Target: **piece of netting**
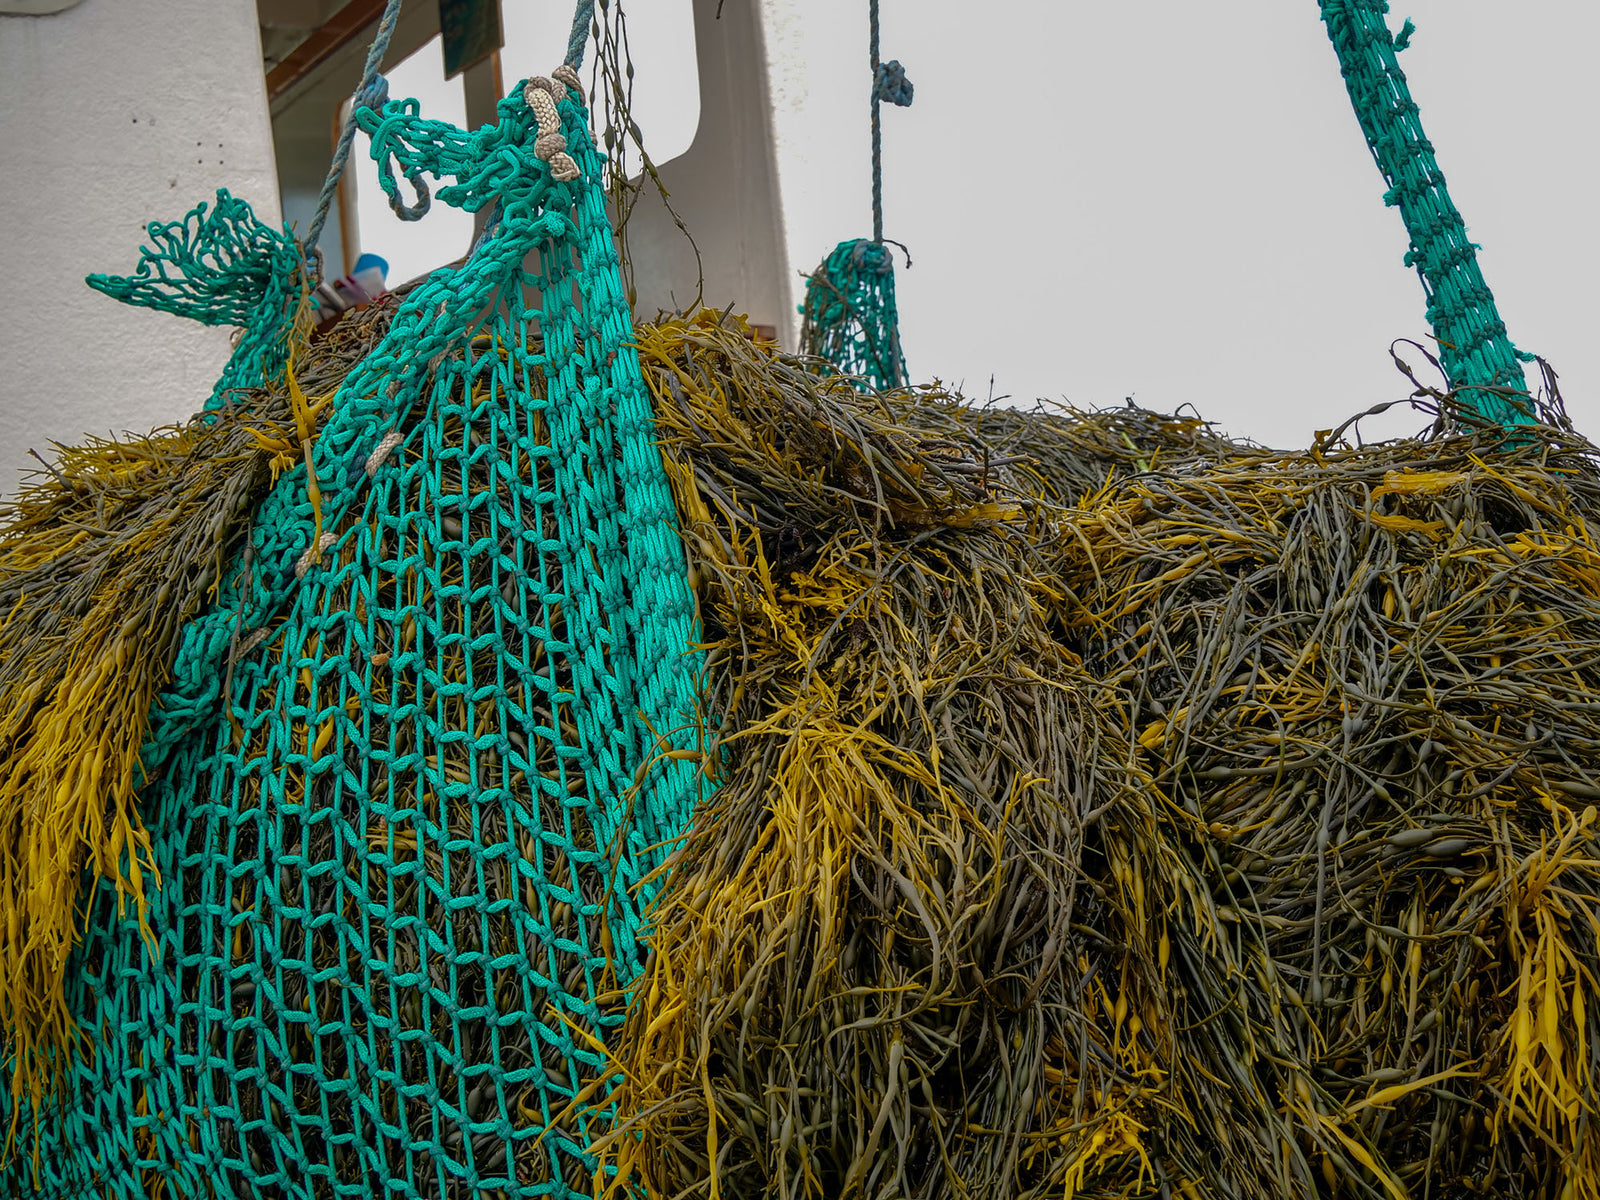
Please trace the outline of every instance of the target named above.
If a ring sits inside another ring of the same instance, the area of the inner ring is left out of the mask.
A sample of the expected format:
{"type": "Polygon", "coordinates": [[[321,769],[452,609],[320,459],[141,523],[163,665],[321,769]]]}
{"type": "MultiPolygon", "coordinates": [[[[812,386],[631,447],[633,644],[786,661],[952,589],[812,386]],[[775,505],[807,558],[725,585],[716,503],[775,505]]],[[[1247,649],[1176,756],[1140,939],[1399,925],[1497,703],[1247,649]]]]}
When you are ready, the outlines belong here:
{"type": "Polygon", "coordinates": [[[839,373],[861,377],[880,391],[899,387],[909,381],[900,341],[892,256],[883,235],[881,104],[910,107],[915,91],[901,63],[880,61],[880,17],[878,0],[869,0],[869,63],[872,76],[870,108],[873,238],[841,242],[808,278],[802,313],[801,352],[824,362],[839,373]]]}
{"type": "Polygon", "coordinates": [[[860,239],[841,243],[808,279],[802,314],[801,353],[823,360],[840,373],[862,377],[880,391],[898,387],[907,382],[907,372],[899,335],[892,256],[886,244],[860,239]]]}
{"type": "Polygon", "coordinates": [[[464,268],[436,272],[398,308],[386,338],[348,377],[314,446],[315,498],[304,465],[286,473],[257,515],[250,550],[230,566],[217,605],[187,629],[174,683],[157,706],[145,758],[157,775],[140,800],[163,885],[146,898],[150,946],[108,882],[92,889],[86,937],[68,967],[67,994],[86,1039],[65,1095],[41,1112],[15,1111],[20,1141],[0,1176],[0,1192],[58,1197],[560,1197],[590,1194],[589,1140],[608,1125],[605,1043],[641,963],[640,932],[656,869],[699,798],[694,601],[633,340],[582,98],[568,94],[559,108],[579,179],[560,184],[534,153],[534,120],[520,93],[500,104],[500,122],[471,134],[420,117],[412,101],[361,114],[377,155],[456,181],[437,195],[470,211],[497,200],[500,223],[464,268]]]}
{"type": "Polygon", "coordinates": [[[123,302],[189,318],[208,325],[239,327],[240,339],[219,378],[207,407],[217,407],[231,391],[280,379],[287,360],[292,308],[297,298],[298,247],[288,229],[275,229],[257,219],[247,203],[219,189],[209,216],[204,202],[176,222],[150,222],[146,232],[153,245],[144,248],[132,276],[89,275],[87,285],[123,302]]]}
{"type": "Polygon", "coordinates": [[[1514,405],[1507,394],[1528,390],[1518,354],[1476,260],[1478,247],[1469,240],[1464,220],[1451,198],[1396,53],[1408,43],[1412,29],[1409,21],[1398,43],[1387,25],[1388,0],[1320,0],[1322,15],[1338,57],[1349,95],[1374,157],[1388,185],[1385,203],[1400,208],[1411,242],[1404,262],[1418,269],[1428,301],[1427,316],[1440,346],[1442,363],[1453,387],[1467,389],[1462,397],[1488,421],[1503,424],[1533,424],[1532,404],[1514,405]]]}

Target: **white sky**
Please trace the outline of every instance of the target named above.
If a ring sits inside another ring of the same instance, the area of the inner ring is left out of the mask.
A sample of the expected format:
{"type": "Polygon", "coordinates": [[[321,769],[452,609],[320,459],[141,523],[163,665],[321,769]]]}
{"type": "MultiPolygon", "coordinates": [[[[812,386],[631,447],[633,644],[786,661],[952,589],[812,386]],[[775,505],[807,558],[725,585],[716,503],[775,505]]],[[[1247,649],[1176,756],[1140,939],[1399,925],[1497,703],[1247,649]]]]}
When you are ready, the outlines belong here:
{"type": "MultiPolygon", "coordinates": [[[[1025,0],[983,5],[964,0],[883,0],[883,57],[901,59],[917,89],[911,109],[884,108],[886,235],[909,245],[916,265],[898,275],[903,338],[912,375],[962,384],[969,395],[1006,394],[1019,403],[1043,396],[1092,406],[1134,400],[1161,410],[1191,404],[1232,433],[1279,445],[1305,444],[1314,430],[1407,390],[1387,358],[1392,339],[1427,335],[1420,282],[1401,262],[1407,240],[1348,103],[1314,0],[1122,0],[1025,0]]],[[[1600,79],[1588,60],[1600,36],[1600,7],[1563,0],[1409,0],[1392,18],[1414,17],[1420,29],[1401,62],[1514,340],[1553,361],[1578,424],[1600,435],[1600,371],[1588,337],[1600,314],[1600,242],[1593,217],[1600,79]]],[[[796,269],[810,269],[840,239],[870,235],[865,0],[763,0],[770,43],[789,252],[796,269]]],[[[681,64],[693,60],[687,0],[633,0],[631,12],[639,118],[658,159],[688,147],[699,105],[681,64]]],[[[560,56],[566,5],[507,0],[506,83],[560,56]]],[[[1407,414],[1368,426],[1369,433],[1415,429],[1421,419],[1407,414]]]]}

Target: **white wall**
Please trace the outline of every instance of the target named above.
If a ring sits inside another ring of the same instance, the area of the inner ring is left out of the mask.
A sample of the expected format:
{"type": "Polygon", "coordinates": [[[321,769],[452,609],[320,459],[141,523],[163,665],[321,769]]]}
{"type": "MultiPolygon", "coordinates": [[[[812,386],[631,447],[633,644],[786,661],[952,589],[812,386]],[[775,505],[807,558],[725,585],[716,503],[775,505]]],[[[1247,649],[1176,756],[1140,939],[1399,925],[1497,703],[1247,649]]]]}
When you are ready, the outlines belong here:
{"type": "Polygon", "coordinates": [[[141,430],[182,419],[203,404],[228,354],[230,331],[116,303],[82,283],[91,272],[125,273],[133,268],[148,220],[174,220],[223,186],[252,204],[261,220],[278,221],[278,200],[254,0],[87,0],[54,16],[0,16],[0,251],[0,494],[13,495],[30,446],[47,455],[48,440],[75,441],[86,432],[141,430]]]}
{"type": "MultiPolygon", "coordinates": [[[[694,298],[697,248],[703,279],[703,304],[720,310],[730,305],[757,324],[774,326],[781,344],[794,348],[797,328],[777,154],[761,0],[694,0],[695,47],[699,78],[698,127],[686,153],[659,167],[673,205],[694,238],[694,248],[674,224],[649,184],[630,217],[628,244],[637,292],[635,315],[643,319],[689,307],[694,298]]],[[[636,47],[633,54],[642,59],[648,51],[636,47]]]]}

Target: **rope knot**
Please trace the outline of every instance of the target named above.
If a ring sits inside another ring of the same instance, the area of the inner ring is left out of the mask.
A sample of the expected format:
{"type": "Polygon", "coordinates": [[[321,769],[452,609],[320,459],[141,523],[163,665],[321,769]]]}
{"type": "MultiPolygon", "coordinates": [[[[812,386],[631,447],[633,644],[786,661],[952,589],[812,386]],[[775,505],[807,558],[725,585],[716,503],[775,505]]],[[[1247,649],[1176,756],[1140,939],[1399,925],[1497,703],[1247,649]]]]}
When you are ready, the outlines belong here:
{"type": "Polygon", "coordinates": [[[873,89],[873,99],[902,107],[908,107],[913,103],[914,86],[907,77],[903,66],[897,59],[878,64],[873,89]]]}
{"type": "Polygon", "coordinates": [[[884,243],[862,239],[855,242],[851,255],[854,268],[858,271],[866,271],[881,275],[892,272],[892,256],[884,243]]]}
{"type": "Polygon", "coordinates": [[[552,71],[551,76],[553,80],[564,84],[571,90],[577,92],[579,104],[585,103],[585,92],[580,78],[577,71],[571,65],[563,64],[552,71]]]}
{"type": "Polygon", "coordinates": [[[369,82],[362,84],[352,98],[352,109],[364,107],[379,112],[389,99],[389,85],[387,79],[379,73],[369,82]]]}

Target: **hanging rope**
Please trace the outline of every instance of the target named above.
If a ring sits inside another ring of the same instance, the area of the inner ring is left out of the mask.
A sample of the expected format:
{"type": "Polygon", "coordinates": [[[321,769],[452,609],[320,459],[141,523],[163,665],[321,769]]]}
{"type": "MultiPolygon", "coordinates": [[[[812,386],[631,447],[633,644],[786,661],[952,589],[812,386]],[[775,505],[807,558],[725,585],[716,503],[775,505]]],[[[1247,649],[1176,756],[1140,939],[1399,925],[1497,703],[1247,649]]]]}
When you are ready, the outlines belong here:
{"type": "Polygon", "coordinates": [[[910,105],[915,91],[899,61],[881,62],[879,0],[869,0],[869,56],[871,75],[871,150],[873,238],[841,242],[808,279],[802,314],[801,350],[805,354],[823,361],[840,373],[862,377],[880,390],[902,386],[908,377],[900,342],[892,260],[883,235],[881,105],[886,102],[903,108],[910,105]]]}
{"type": "Polygon", "coordinates": [[[880,244],[883,239],[882,197],[881,99],[878,75],[880,64],[880,31],[879,0],[869,0],[870,24],[870,62],[873,80],[871,95],[872,206],[873,210],[873,241],[880,244]]]}
{"type": "MultiPolygon", "coordinates": [[[[402,5],[402,0],[388,0],[368,53],[360,83],[353,95],[330,167],[321,189],[316,210],[304,242],[308,272],[313,282],[321,282],[323,267],[319,239],[347,162],[357,127],[357,111],[363,108],[378,110],[388,98],[387,83],[379,71],[393,34],[402,5]]],[[[416,220],[427,212],[432,201],[425,183],[418,174],[409,177],[418,197],[414,205],[408,206],[395,201],[390,202],[401,220],[416,220]]]]}
{"type": "Polygon", "coordinates": [[[1372,153],[1388,186],[1385,203],[1399,208],[1411,240],[1405,263],[1418,269],[1427,299],[1427,315],[1441,348],[1441,359],[1453,387],[1471,389],[1464,398],[1484,420],[1504,425],[1530,423],[1533,417],[1514,401],[1515,393],[1526,394],[1527,386],[1519,361],[1531,358],[1515,350],[1480,269],[1475,246],[1468,238],[1465,222],[1450,195],[1396,55],[1408,45],[1416,27],[1408,20],[1397,38],[1391,36],[1386,20],[1388,0],[1320,0],[1322,13],[1355,111],[1372,153]]]}
{"type": "MultiPolygon", "coordinates": [[[[347,163],[357,126],[356,113],[359,108],[379,109],[388,98],[387,82],[379,70],[393,35],[403,0],[388,0],[369,50],[361,81],[354,93],[329,170],[320,193],[316,210],[304,242],[309,275],[314,283],[322,279],[322,257],[318,242],[347,163]]],[[[593,20],[594,0],[577,0],[564,65],[576,69],[581,67],[593,20]]],[[[417,198],[413,204],[406,204],[395,189],[386,188],[392,209],[400,220],[415,221],[425,215],[431,207],[431,195],[421,172],[407,175],[417,198]]]]}
{"type": "Polygon", "coordinates": [[[872,200],[874,223],[873,242],[882,244],[883,240],[881,122],[881,103],[885,101],[906,108],[912,103],[914,87],[907,78],[903,67],[897,60],[886,63],[880,62],[880,31],[879,0],[869,0],[870,35],[870,62],[873,80],[871,96],[872,186],[872,200]]]}
{"type": "Polygon", "coordinates": [[[594,0],[578,0],[570,33],[565,63],[575,70],[581,67],[585,49],[590,35],[594,8],[594,0]]]}

